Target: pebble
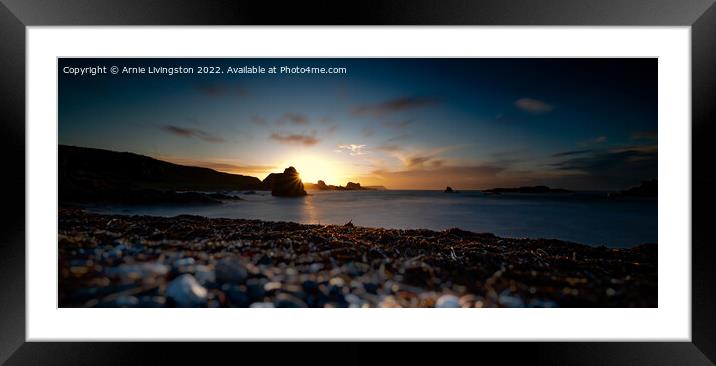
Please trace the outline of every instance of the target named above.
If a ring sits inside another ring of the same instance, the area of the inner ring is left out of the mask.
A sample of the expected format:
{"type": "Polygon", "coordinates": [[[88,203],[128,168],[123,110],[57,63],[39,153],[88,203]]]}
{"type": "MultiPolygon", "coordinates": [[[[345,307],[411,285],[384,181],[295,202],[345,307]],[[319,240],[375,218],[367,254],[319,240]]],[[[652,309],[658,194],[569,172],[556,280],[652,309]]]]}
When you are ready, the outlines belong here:
{"type": "Polygon", "coordinates": [[[511,293],[510,289],[506,289],[500,294],[498,298],[498,302],[502,305],[506,307],[513,308],[520,308],[525,307],[524,301],[520,297],[516,295],[511,293]]]}
{"type": "Polygon", "coordinates": [[[438,308],[457,308],[461,307],[459,298],[453,295],[446,294],[439,297],[437,301],[435,306],[438,308]]]}
{"type": "Polygon", "coordinates": [[[269,302],[257,302],[253,303],[248,307],[253,308],[273,308],[275,307],[273,303],[269,302]]]}
{"type": "Polygon", "coordinates": [[[124,295],[126,296],[121,296],[115,299],[113,303],[117,307],[134,307],[138,305],[139,304],[139,300],[135,297],[134,296],[130,296],[124,295]]]}
{"type": "Polygon", "coordinates": [[[280,293],[275,297],[274,302],[275,307],[280,308],[303,308],[307,307],[306,303],[300,299],[292,295],[284,293],[280,293]]]}
{"type": "Polygon", "coordinates": [[[197,265],[193,267],[194,275],[198,282],[204,286],[216,282],[216,275],[212,267],[205,265],[197,265]]]}
{"type": "Polygon", "coordinates": [[[145,262],[147,263],[131,264],[125,264],[115,267],[107,269],[106,274],[110,276],[114,276],[126,279],[142,279],[153,276],[163,276],[169,272],[169,266],[156,262],[145,262]]]}
{"type": "Polygon", "coordinates": [[[159,308],[166,307],[166,298],[162,296],[144,296],[139,299],[138,307],[145,308],[159,308]]]}
{"type": "Polygon", "coordinates": [[[246,269],[241,260],[237,258],[223,258],[217,262],[215,271],[216,281],[224,283],[243,283],[246,279],[248,274],[246,269]]]}
{"type": "Polygon", "coordinates": [[[207,302],[207,290],[197,282],[197,281],[191,274],[183,274],[170,282],[166,289],[166,296],[172,299],[178,307],[198,307],[205,306],[207,302]]]}

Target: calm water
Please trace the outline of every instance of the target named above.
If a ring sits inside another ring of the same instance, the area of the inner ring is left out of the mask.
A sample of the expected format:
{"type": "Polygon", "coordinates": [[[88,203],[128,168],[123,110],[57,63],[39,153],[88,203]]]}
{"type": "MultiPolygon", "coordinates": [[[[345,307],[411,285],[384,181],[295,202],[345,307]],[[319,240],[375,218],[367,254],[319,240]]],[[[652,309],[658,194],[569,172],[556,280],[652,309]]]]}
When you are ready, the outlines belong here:
{"type": "Polygon", "coordinates": [[[245,200],[220,205],[183,207],[179,206],[117,208],[95,208],[97,212],[170,216],[192,214],[210,217],[247,218],[274,221],[290,221],[303,223],[344,224],[349,221],[360,226],[394,228],[424,228],[438,230],[456,227],[475,232],[488,232],[507,237],[553,238],[587,244],[626,247],[648,242],[657,243],[657,199],[609,199],[602,193],[551,194],[539,195],[518,194],[486,195],[478,191],[449,194],[438,191],[337,191],[310,192],[309,196],[301,198],[276,198],[265,192],[249,195],[233,192],[245,200]]]}

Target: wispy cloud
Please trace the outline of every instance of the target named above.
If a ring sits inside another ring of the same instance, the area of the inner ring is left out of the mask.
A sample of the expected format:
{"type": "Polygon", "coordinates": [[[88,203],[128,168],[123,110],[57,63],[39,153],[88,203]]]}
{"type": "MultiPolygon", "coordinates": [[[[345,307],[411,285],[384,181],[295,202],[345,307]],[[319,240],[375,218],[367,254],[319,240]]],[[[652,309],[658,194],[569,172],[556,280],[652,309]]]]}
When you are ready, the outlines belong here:
{"type": "Polygon", "coordinates": [[[187,128],[171,125],[166,125],[162,127],[163,132],[164,131],[174,135],[179,136],[186,138],[197,138],[208,142],[219,143],[226,141],[223,138],[210,134],[202,130],[197,129],[193,128],[187,128]]]}
{"type": "Polygon", "coordinates": [[[344,151],[348,152],[351,156],[355,156],[362,155],[366,154],[368,152],[364,149],[368,146],[364,144],[346,144],[344,145],[338,145],[337,148],[336,152],[344,152],[344,151]]]}
{"type": "Polygon", "coordinates": [[[562,155],[566,159],[550,164],[556,174],[551,181],[545,181],[546,184],[556,184],[563,186],[602,190],[617,189],[624,189],[637,184],[641,181],[656,178],[657,174],[657,145],[648,146],[626,146],[608,149],[596,150],[570,155],[562,155]]]}
{"type": "Polygon", "coordinates": [[[316,145],[319,141],[314,135],[298,134],[285,134],[271,133],[270,138],[281,143],[290,144],[300,144],[306,146],[311,146],[316,145]]]}
{"type": "Polygon", "coordinates": [[[372,104],[366,104],[355,107],[352,111],[353,115],[364,116],[374,116],[378,117],[397,112],[421,108],[435,105],[437,103],[433,98],[417,97],[403,97],[385,101],[383,102],[372,104]]]}
{"type": "Polygon", "coordinates": [[[585,154],[593,152],[593,150],[591,149],[586,149],[584,150],[578,150],[566,151],[553,154],[552,157],[561,157],[577,155],[585,154]]]}
{"type": "Polygon", "coordinates": [[[521,98],[514,102],[516,107],[529,113],[534,114],[540,114],[549,112],[554,110],[554,106],[550,105],[543,101],[535,99],[529,98],[521,98]]]}
{"type": "Polygon", "coordinates": [[[295,113],[285,113],[278,122],[281,123],[288,122],[297,125],[306,125],[310,122],[307,116],[301,114],[295,113]]]}
{"type": "Polygon", "coordinates": [[[609,174],[629,176],[634,176],[634,169],[641,168],[641,162],[646,162],[654,168],[653,173],[656,174],[657,146],[653,145],[649,146],[628,146],[599,151],[581,152],[579,154],[561,155],[562,156],[570,156],[568,159],[551,164],[558,169],[576,171],[588,174],[599,175],[609,174]]]}

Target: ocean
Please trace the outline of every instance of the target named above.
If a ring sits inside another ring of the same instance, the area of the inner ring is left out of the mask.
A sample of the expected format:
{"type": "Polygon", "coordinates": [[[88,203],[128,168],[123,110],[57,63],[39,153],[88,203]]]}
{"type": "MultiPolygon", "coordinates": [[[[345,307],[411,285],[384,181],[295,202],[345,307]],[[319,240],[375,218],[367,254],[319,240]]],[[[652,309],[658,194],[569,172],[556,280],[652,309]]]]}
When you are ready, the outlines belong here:
{"type": "Polygon", "coordinates": [[[641,198],[609,198],[602,192],[553,193],[547,194],[524,194],[520,193],[492,195],[476,191],[465,191],[450,194],[439,191],[397,190],[374,191],[309,191],[309,196],[298,198],[281,198],[271,196],[270,192],[259,191],[254,194],[239,192],[227,192],[239,196],[244,200],[215,205],[193,206],[109,207],[94,207],[91,211],[104,213],[170,216],[189,214],[217,218],[239,218],[319,224],[345,224],[349,221],[358,226],[407,229],[423,229],[442,230],[456,227],[467,231],[492,233],[499,236],[557,239],[596,246],[629,247],[645,243],[657,243],[657,200],[641,198]]]}

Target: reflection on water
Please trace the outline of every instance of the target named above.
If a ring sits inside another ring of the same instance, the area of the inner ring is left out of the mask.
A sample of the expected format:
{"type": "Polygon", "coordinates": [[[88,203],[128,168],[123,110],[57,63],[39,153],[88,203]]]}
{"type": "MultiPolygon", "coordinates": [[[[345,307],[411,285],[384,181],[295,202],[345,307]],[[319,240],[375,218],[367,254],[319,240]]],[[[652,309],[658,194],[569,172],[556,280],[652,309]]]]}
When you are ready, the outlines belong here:
{"type": "Polygon", "coordinates": [[[258,192],[254,196],[234,192],[244,200],[220,205],[183,207],[179,206],[116,208],[103,208],[96,211],[107,212],[173,216],[181,214],[191,214],[212,217],[241,218],[321,224],[344,224],[350,221],[360,226],[395,228],[423,228],[439,230],[455,227],[477,232],[490,232],[500,236],[515,237],[552,238],[593,245],[605,245],[615,247],[631,246],[647,242],[657,243],[657,201],[653,199],[608,199],[602,194],[550,195],[502,195],[492,196],[470,191],[453,194],[447,194],[437,191],[327,191],[311,193],[308,197],[284,198],[272,197],[269,192],[258,192]]]}

